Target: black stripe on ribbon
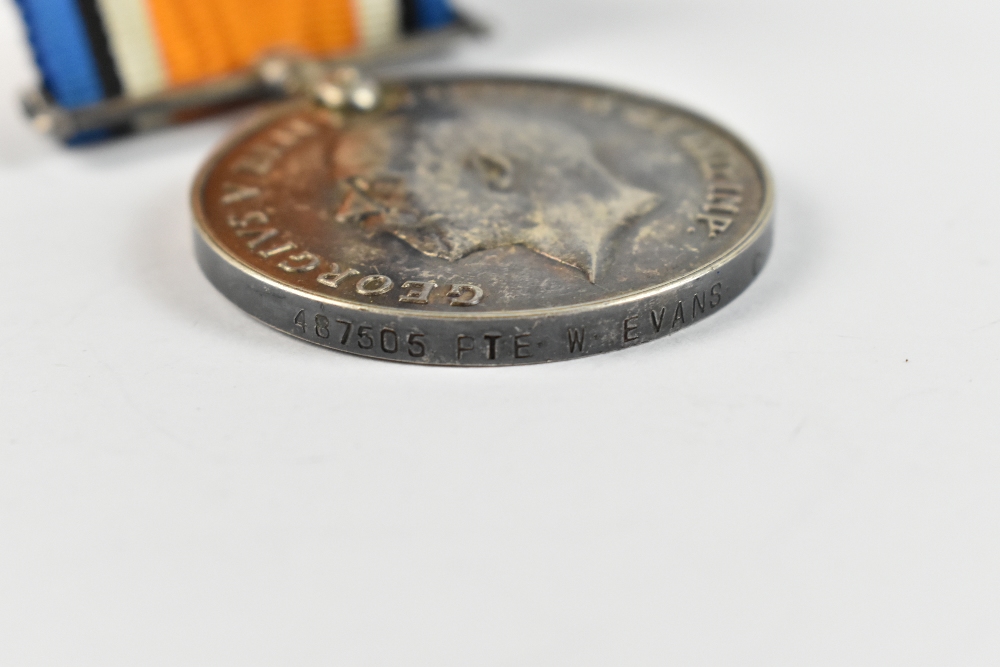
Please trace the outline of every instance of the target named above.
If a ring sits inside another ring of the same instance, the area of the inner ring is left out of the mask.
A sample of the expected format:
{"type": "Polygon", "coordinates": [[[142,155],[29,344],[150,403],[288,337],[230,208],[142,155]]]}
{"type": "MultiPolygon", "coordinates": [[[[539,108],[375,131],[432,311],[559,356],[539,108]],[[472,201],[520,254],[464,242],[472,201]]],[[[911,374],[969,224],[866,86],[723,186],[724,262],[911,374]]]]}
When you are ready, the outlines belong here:
{"type": "Polygon", "coordinates": [[[404,34],[412,34],[419,31],[420,25],[419,16],[417,6],[417,0],[400,0],[402,11],[402,27],[404,34]]]}
{"type": "Polygon", "coordinates": [[[124,92],[120,77],[111,52],[102,17],[95,0],[76,0],[83,21],[106,98],[118,97],[124,92]]]}

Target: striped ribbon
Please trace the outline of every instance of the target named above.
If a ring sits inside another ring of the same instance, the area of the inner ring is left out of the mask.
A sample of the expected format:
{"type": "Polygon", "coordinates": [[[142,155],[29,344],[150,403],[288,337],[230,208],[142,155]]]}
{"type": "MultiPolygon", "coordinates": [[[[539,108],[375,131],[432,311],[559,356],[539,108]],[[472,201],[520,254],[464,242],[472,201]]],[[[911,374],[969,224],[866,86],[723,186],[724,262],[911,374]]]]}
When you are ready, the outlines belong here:
{"type": "Polygon", "coordinates": [[[177,85],[196,82],[223,75],[253,64],[265,51],[289,47],[313,55],[327,55],[367,48],[379,48],[415,32],[443,27],[455,18],[446,0],[15,0],[20,8],[45,88],[57,104],[74,109],[110,98],[152,94],[177,85]]]}

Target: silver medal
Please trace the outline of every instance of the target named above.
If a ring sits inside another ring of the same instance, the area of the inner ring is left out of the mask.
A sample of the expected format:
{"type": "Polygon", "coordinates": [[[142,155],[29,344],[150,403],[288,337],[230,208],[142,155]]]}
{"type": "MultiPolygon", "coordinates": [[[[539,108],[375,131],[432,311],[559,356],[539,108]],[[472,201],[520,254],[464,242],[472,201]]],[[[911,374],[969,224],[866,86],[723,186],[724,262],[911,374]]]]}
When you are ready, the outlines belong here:
{"type": "Polygon", "coordinates": [[[770,248],[773,187],[765,166],[739,139],[708,120],[675,106],[612,90],[560,82],[511,79],[448,79],[383,83],[380,103],[371,110],[326,108],[305,102],[285,106],[256,120],[216,153],[196,181],[193,194],[197,252],[204,273],[222,293],[255,317],[285,333],[333,349],[387,360],[440,365],[487,366],[550,362],[617,350],[672,334],[715,313],[739,295],[762,269],[770,248]]]}

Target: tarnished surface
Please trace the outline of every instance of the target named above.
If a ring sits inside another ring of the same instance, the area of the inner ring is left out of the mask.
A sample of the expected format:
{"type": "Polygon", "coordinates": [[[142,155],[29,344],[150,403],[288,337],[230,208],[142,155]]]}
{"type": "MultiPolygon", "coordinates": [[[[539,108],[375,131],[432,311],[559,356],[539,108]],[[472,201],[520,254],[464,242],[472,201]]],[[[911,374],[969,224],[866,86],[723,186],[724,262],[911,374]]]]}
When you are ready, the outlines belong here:
{"type": "Polygon", "coordinates": [[[764,264],[770,240],[771,187],[763,167],[740,142],[713,124],[675,107],[609,90],[549,82],[514,80],[448,80],[387,84],[382,108],[370,114],[341,115],[306,105],[291,106],[263,118],[220,151],[199,178],[194,194],[200,260],[211,280],[242,307],[277,328],[314,342],[356,353],[404,361],[449,364],[533,363],[616,349],[671,333],[709,314],[742,291],[764,264]]]}

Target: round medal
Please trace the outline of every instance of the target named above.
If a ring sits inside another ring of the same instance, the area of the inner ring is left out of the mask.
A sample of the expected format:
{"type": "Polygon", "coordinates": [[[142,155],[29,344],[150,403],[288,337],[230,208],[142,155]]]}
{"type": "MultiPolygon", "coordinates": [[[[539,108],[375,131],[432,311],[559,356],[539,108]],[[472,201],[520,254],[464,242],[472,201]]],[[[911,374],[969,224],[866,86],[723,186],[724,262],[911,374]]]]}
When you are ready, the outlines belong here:
{"type": "Polygon", "coordinates": [[[442,365],[494,366],[556,361],[621,349],[674,333],[713,314],[738,296],[762,269],[770,248],[773,187],[765,166],[738,138],[700,116],[668,104],[604,88],[556,82],[513,79],[446,79],[383,84],[381,103],[370,112],[334,111],[300,101],[263,115],[216,152],[198,178],[193,191],[197,256],[206,276],[223,294],[258,319],[290,335],[333,349],[387,360],[442,365]]]}

